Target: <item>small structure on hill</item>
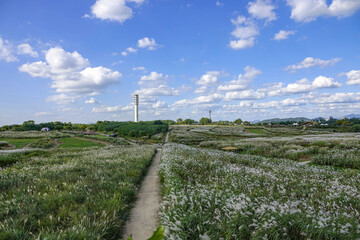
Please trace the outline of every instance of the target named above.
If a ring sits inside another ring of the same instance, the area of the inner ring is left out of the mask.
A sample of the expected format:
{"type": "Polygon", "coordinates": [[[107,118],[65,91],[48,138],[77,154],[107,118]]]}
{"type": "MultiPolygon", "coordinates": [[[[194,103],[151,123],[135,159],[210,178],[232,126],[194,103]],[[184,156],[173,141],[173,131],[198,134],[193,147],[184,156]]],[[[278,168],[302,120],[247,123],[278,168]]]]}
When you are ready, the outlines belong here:
{"type": "Polygon", "coordinates": [[[40,130],[44,132],[49,132],[51,130],[49,128],[45,127],[40,130]]]}

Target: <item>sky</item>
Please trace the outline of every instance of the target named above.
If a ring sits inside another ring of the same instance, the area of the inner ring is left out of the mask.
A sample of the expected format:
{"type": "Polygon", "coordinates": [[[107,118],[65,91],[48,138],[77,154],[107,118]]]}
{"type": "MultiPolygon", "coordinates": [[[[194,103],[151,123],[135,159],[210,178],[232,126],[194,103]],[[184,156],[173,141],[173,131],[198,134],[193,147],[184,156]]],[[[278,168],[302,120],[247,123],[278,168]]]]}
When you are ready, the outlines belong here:
{"type": "Polygon", "coordinates": [[[62,121],[77,123],[93,123],[99,120],[130,121],[134,119],[133,94],[140,94],[139,119],[144,120],[189,118],[198,120],[202,117],[209,117],[209,110],[213,120],[234,120],[239,118],[251,121],[280,117],[341,117],[351,113],[360,114],[360,0],[256,0],[248,1],[226,0],[43,0],[0,0],[0,125],[21,123],[27,120],[33,120],[37,122],[62,121]]]}

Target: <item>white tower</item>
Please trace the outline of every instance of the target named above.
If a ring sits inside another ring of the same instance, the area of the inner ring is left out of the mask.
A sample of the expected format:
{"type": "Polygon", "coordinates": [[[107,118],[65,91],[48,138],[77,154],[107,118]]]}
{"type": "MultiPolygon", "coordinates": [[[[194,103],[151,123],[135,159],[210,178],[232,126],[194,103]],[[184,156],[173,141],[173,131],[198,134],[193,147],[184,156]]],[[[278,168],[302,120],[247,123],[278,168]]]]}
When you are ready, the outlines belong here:
{"type": "Polygon", "coordinates": [[[138,94],[135,94],[134,97],[134,102],[135,118],[135,122],[138,122],[138,112],[139,98],[138,94]]]}

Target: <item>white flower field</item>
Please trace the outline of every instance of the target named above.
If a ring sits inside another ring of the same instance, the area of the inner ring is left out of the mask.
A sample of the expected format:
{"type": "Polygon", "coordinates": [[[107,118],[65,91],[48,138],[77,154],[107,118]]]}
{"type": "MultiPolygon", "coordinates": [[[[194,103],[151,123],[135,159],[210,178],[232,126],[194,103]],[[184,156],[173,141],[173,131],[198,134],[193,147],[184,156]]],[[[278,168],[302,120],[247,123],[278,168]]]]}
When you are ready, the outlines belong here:
{"type": "Polygon", "coordinates": [[[161,224],[165,225],[166,239],[360,239],[360,174],[358,170],[348,169],[334,169],[333,167],[300,165],[296,161],[244,154],[226,153],[222,151],[194,148],[183,145],[170,143],[166,145],[163,152],[160,170],[163,187],[163,198],[160,214],[161,224]]]}

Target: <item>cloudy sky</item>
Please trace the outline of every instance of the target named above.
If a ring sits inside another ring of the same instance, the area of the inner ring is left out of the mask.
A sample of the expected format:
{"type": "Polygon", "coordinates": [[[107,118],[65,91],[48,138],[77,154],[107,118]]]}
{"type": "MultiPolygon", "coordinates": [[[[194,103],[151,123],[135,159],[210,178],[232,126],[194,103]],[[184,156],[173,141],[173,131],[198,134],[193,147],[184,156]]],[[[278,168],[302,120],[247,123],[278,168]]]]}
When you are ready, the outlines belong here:
{"type": "Polygon", "coordinates": [[[0,8],[0,125],[18,123],[31,119],[37,122],[56,121],[65,121],[90,123],[99,120],[113,120],[122,121],[133,120],[133,94],[140,94],[140,120],[189,118],[197,120],[211,112],[214,120],[232,120],[239,118],[246,120],[258,120],[276,117],[308,117],[329,116],[340,117],[350,113],[360,113],[360,0],[253,0],[248,2],[235,0],[64,0],[1,0],[0,8]]]}

